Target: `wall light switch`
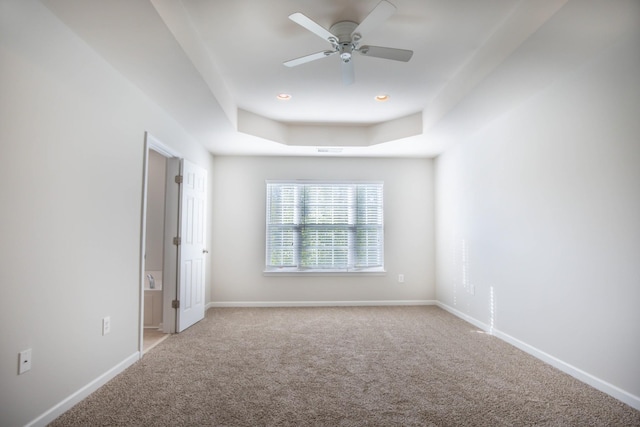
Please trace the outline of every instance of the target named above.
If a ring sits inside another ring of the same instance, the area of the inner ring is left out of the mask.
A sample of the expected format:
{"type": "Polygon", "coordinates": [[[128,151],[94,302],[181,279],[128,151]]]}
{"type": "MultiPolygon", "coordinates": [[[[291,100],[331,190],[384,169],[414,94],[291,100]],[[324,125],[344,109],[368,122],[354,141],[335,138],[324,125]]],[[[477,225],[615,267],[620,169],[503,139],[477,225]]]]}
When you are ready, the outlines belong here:
{"type": "Polygon", "coordinates": [[[19,366],[18,373],[19,375],[24,373],[30,370],[31,369],[32,361],[32,349],[29,349],[19,352],[19,366]]]}
{"type": "Polygon", "coordinates": [[[404,283],[405,280],[404,275],[405,274],[399,274],[398,277],[398,282],[400,283],[404,283]]]}

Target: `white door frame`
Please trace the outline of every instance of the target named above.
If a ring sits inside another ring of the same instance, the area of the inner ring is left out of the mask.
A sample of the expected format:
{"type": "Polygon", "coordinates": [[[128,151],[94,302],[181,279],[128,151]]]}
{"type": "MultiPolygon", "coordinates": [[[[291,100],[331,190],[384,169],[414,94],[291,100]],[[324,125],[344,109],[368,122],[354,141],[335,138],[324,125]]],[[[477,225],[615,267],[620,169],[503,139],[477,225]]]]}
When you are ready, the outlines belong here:
{"type": "MultiPolygon", "coordinates": [[[[164,144],[147,132],[145,132],[143,164],[143,175],[141,231],[140,258],[139,297],[139,340],[138,351],[140,359],[143,353],[144,315],[144,300],[146,237],[146,221],[148,186],[148,172],[149,152],[150,148],[168,159],[181,157],[179,153],[164,144]]],[[[165,257],[163,271],[163,330],[167,333],[175,333],[175,310],[171,309],[171,300],[173,300],[176,292],[176,283],[164,275],[167,265],[171,264],[175,264],[176,260],[167,259],[167,245],[173,246],[171,240],[166,238],[167,232],[167,223],[170,218],[165,218],[165,257]]],[[[167,176],[172,176],[169,167],[170,162],[167,162],[167,176]]],[[[169,197],[166,197],[165,204],[168,204],[169,197]]],[[[177,207],[177,197],[174,197],[175,202],[177,207]]]]}

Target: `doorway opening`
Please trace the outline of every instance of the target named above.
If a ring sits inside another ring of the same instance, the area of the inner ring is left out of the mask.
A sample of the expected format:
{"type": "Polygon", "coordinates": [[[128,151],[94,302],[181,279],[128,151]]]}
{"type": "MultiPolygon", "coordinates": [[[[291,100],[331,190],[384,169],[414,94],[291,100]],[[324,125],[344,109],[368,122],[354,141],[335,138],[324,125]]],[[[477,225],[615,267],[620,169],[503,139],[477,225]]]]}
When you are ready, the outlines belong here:
{"type": "Polygon", "coordinates": [[[141,356],[167,338],[169,334],[175,332],[175,317],[170,303],[175,297],[175,279],[168,270],[168,264],[175,263],[175,258],[167,247],[172,248],[169,235],[175,227],[170,224],[172,215],[167,216],[167,212],[177,210],[177,202],[168,188],[168,179],[170,172],[170,161],[179,157],[178,153],[165,146],[150,135],[146,133],[145,140],[141,251],[140,312],[140,322],[139,351],[141,356]]]}
{"type": "Polygon", "coordinates": [[[145,223],[144,288],[143,341],[143,353],[149,350],[168,336],[163,330],[163,297],[164,243],[165,221],[165,198],[167,158],[152,148],[148,148],[147,161],[147,182],[145,223]]]}
{"type": "Polygon", "coordinates": [[[205,257],[208,252],[205,245],[206,239],[207,170],[182,158],[178,154],[158,141],[147,133],[145,139],[142,217],[140,296],[140,321],[139,350],[141,355],[153,345],[157,345],[157,340],[149,338],[152,334],[157,336],[160,330],[162,340],[169,334],[180,332],[204,318],[205,308],[205,257]]]}

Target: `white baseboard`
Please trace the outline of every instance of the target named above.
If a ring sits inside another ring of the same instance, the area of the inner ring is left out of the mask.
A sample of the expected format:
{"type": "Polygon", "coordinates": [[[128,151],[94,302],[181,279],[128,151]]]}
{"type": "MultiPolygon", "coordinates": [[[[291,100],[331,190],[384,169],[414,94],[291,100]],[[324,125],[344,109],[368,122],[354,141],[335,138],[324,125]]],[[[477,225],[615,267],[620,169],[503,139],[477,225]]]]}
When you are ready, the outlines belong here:
{"type": "Polygon", "coordinates": [[[26,425],[29,427],[45,426],[51,422],[78,403],[95,391],[103,385],[140,359],[140,353],[136,352],[124,360],[80,389],[69,396],[26,425]]]}
{"type": "Polygon", "coordinates": [[[632,394],[616,386],[594,376],[543,351],[536,348],[518,339],[489,326],[449,306],[438,301],[436,304],[443,309],[483,330],[537,358],[583,382],[623,402],[635,409],[640,410],[640,397],[632,394]]]}
{"type": "Polygon", "coordinates": [[[464,320],[481,329],[486,332],[490,332],[490,326],[460,311],[442,303],[437,300],[436,305],[439,307],[464,320]]]}
{"type": "Polygon", "coordinates": [[[423,306],[436,304],[436,300],[384,300],[382,301],[239,301],[211,302],[207,304],[205,309],[227,307],[321,307],[344,306],[423,306]]]}

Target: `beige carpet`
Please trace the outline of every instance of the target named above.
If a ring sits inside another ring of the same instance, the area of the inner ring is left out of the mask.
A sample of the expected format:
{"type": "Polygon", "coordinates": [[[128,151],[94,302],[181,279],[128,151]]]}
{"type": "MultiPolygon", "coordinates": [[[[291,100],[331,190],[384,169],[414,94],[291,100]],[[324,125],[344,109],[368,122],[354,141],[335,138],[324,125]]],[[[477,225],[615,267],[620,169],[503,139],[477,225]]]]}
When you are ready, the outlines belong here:
{"type": "Polygon", "coordinates": [[[144,358],[55,421],[55,426],[457,426],[640,426],[640,412],[584,384],[436,307],[342,307],[338,308],[241,308],[209,309],[205,320],[179,335],[171,336],[149,352],[144,358]]]}

